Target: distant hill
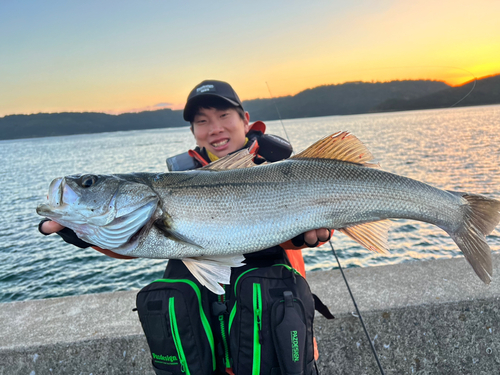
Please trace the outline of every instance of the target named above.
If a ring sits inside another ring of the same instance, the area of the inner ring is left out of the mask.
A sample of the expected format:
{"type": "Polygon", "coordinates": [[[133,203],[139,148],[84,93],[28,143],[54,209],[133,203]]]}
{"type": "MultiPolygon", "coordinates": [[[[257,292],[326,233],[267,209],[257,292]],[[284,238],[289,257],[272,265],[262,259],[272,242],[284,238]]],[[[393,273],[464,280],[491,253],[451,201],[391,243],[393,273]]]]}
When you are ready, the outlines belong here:
{"type": "Polygon", "coordinates": [[[250,112],[252,119],[273,120],[278,119],[276,105],[283,119],[311,117],[334,115],[345,115],[371,112],[372,108],[391,98],[399,98],[412,99],[440,91],[451,86],[439,81],[419,80],[403,80],[405,81],[378,82],[374,83],[362,82],[351,82],[334,85],[325,85],[305,90],[293,96],[279,97],[274,99],[259,99],[244,101],[243,104],[245,109],[250,112]]]}
{"type": "Polygon", "coordinates": [[[376,106],[372,110],[372,112],[395,111],[443,108],[448,108],[452,106],[472,106],[479,105],[500,104],[500,75],[495,75],[482,78],[476,81],[471,81],[462,85],[454,87],[450,87],[436,92],[416,98],[391,98],[376,106]]]}
{"type": "Polygon", "coordinates": [[[153,111],[148,111],[137,113],[127,113],[119,115],[110,115],[102,113],[94,113],[90,112],[78,113],[71,112],[50,114],[44,113],[28,115],[11,115],[0,118],[0,139],[7,139],[26,138],[80,134],[147,129],[173,127],[178,127],[188,125],[183,119],[181,111],[175,111],[168,109],[153,111]]]}
{"type": "MultiPolygon", "coordinates": [[[[245,110],[249,111],[253,120],[275,120],[279,118],[276,107],[278,107],[282,119],[338,115],[358,114],[362,113],[450,107],[455,106],[500,104],[500,74],[452,88],[443,82],[426,80],[409,80],[371,83],[365,82],[351,82],[334,85],[326,85],[305,90],[293,96],[278,97],[273,99],[256,99],[243,102],[245,110]],[[467,96],[475,83],[475,87],[471,94],[467,96]]],[[[88,112],[82,113],[66,113],[22,115],[11,115],[0,118],[0,139],[10,139],[79,134],[146,129],[188,126],[182,117],[182,111],[178,110],[163,109],[161,110],[115,115],[88,112]]]]}

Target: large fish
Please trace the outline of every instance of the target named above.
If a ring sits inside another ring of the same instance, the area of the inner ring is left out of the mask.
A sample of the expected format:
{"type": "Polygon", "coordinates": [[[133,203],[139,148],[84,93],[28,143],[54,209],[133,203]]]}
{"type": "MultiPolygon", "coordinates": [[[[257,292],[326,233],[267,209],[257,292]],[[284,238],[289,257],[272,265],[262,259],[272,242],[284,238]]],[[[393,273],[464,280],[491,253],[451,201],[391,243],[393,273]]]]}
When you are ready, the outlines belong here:
{"type": "Polygon", "coordinates": [[[370,163],[374,157],[356,137],[347,132],[340,132],[319,141],[301,153],[287,160],[271,164],[248,167],[248,156],[238,154],[222,159],[205,169],[183,172],[151,174],[143,173],[116,175],[78,175],[55,179],[50,185],[48,203],[37,207],[37,213],[74,230],[81,239],[119,254],[137,257],[182,259],[194,275],[211,290],[221,292],[218,282],[227,282],[230,267],[240,263],[243,254],[277,245],[311,229],[328,228],[340,230],[370,250],[382,252],[387,250],[387,232],[391,218],[411,219],[434,224],[447,232],[462,251],[476,273],[485,283],[489,283],[492,272],[491,254],[485,236],[491,233],[500,220],[500,201],[478,195],[440,190],[424,183],[380,170],[370,163]]]}

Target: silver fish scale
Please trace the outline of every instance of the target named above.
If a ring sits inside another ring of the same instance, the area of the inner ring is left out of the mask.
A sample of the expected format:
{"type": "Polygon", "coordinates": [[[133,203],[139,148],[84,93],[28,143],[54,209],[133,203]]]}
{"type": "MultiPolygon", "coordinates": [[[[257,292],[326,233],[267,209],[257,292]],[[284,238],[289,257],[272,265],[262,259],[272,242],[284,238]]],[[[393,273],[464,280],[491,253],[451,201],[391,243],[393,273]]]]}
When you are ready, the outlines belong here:
{"type": "Polygon", "coordinates": [[[168,222],[177,239],[168,239],[155,228],[132,255],[166,258],[176,258],[205,255],[241,254],[259,250],[279,244],[308,230],[319,228],[330,228],[337,229],[388,218],[412,219],[431,223],[451,232],[462,217],[461,206],[465,201],[460,197],[417,181],[379,170],[350,163],[326,159],[291,159],[285,161],[264,166],[226,171],[210,171],[202,170],[183,173],[171,173],[149,178],[149,184],[162,199],[162,209],[169,215],[168,222]],[[191,246],[185,242],[198,245],[191,246]]]}

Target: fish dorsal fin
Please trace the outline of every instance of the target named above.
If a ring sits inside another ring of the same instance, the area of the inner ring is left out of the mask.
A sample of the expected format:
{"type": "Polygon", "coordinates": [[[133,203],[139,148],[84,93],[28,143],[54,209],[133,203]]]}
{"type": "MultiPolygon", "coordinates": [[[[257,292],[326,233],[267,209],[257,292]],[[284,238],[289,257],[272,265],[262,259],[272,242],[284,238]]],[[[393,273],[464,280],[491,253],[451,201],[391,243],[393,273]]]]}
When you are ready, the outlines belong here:
{"type": "Polygon", "coordinates": [[[315,158],[338,160],[355,163],[371,167],[379,167],[378,163],[369,163],[375,159],[366,147],[357,137],[346,131],[341,131],[323,138],[318,141],[300,153],[290,158],[292,159],[315,158]]]}
{"type": "Polygon", "coordinates": [[[250,151],[246,148],[232,154],[228,155],[209,164],[200,169],[213,170],[227,170],[232,169],[247,168],[252,167],[256,165],[253,161],[255,155],[249,152],[250,151]]]}
{"type": "Polygon", "coordinates": [[[390,220],[382,220],[380,221],[366,223],[346,228],[341,228],[340,231],[354,240],[367,249],[375,252],[384,253],[388,252],[387,240],[388,236],[388,230],[391,224],[390,220]]]}
{"type": "Polygon", "coordinates": [[[197,280],[215,294],[224,294],[225,292],[220,284],[230,284],[231,267],[241,267],[245,258],[241,255],[231,255],[229,256],[212,256],[187,258],[183,258],[182,261],[197,280]]]}

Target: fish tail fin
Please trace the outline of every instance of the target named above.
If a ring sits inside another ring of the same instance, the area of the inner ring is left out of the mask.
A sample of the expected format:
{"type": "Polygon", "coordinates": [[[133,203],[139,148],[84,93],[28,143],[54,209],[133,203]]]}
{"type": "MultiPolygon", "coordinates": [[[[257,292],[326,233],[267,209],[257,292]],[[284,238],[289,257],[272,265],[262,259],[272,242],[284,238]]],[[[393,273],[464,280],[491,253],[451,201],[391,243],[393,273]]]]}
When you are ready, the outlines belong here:
{"type": "Polygon", "coordinates": [[[464,221],[461,227],[453,233],[449,233],[458,246],[463,252],[466,259],[479,277],[485,284],[490,284],[492,273],[492,267],[491,250],[486,241],[485,237],[493,231],[500,221],[500,201],[479,195],[451,192],[452,193],[460,196],[467,201],[464,217],[464,221]]]}

